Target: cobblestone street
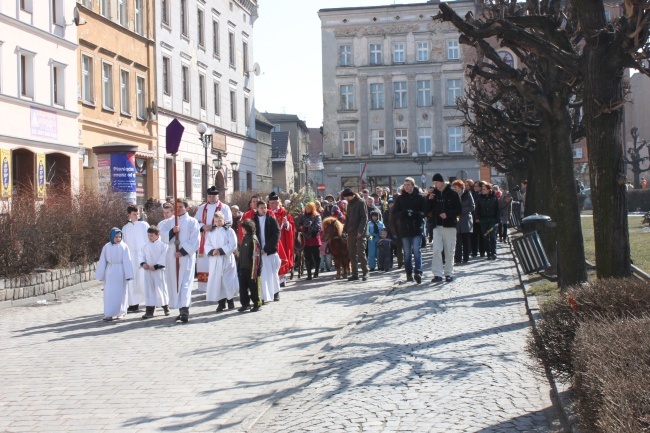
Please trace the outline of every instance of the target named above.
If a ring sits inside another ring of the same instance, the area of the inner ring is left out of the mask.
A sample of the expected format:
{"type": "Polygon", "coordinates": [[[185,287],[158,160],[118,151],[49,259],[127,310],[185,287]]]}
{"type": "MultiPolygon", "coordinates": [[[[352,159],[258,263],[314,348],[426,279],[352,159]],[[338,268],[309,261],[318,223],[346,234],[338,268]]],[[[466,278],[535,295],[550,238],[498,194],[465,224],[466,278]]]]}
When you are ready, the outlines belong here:
{"type": "Polygon", "coordinates": [[[102,294],[100,286],[65,296],[62,301],[0,310],[0,352],[2,356],[3,384],[0,390],[0,432],[109,431],[150,432],[165,431],[314,432],[553,432],[557,431],[548,382],[524,349],[530,328],[513,261],[502,247],[498,262],[476,260],[458,268],[456,281],[433,286],[430,271],[421,286],[403,283],[404,273],[374,274],[367,283],[334,282],[331,272],[311,282],[290,283],[282,293],[281,301],[264,306],[260,313],[214,312],[214,307],[197,294],[188,325],[160,315],[143,322],[138,314],[114,323],[102,322],[102,294]]]}

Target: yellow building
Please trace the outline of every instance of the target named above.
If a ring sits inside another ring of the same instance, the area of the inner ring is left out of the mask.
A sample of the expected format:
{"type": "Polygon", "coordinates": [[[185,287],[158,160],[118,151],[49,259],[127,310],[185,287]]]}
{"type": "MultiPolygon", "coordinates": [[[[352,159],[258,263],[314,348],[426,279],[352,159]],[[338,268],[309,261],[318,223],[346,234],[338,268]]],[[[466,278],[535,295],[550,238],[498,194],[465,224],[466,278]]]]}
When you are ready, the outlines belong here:
{"type": "Polygon", "coordinates": [[[110,189],[126,193],[127,201],[143,204],[150,197],[157,198],[158,182],[157,167],[154,163],[157,143],[157,123],[155,119],[155,107],[152,103],[155,90],[153,12],[153,0],[131,0],[109,1],[78,0],[81,21],[86,23],[78,27],[79,48],[78,53],[79,143],[86,155],[81,163],[83,171],[82,184],[85,188],[97,188],[102,192],[110,189]]]}

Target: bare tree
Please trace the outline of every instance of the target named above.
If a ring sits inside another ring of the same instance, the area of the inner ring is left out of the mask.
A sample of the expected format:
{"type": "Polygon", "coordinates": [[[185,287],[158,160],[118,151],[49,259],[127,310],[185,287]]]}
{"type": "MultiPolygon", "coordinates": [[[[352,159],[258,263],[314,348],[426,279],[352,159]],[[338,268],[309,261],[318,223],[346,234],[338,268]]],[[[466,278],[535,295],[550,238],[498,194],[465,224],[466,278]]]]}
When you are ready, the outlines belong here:
{"type": "Polygon", "coordinates": [[[642,168],[643,163],[649,159],[650,159],[648,156],[641,156],[641,151],[648,145],[647,140],[643,139],[639,144],[639,136],[637,127],[633,127],[631,130],[631,135],[633,139],[633,147],[627,149],[630,158],[625,157],[625,163],[631,165],[631,169],[634,175],[634,188],[641,188],[640,176],[643,172],[650,171],[650,165],[646,168],[642,168]]]}

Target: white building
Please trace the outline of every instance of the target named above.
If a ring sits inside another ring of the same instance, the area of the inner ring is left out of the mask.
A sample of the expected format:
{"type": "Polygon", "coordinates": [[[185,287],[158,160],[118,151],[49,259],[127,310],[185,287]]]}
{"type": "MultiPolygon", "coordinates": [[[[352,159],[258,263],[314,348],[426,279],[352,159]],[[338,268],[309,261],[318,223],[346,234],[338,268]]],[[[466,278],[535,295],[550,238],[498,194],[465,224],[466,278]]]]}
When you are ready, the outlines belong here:
{"type": "Polygon", "coordinates": [[[185,129],[177,160],[177,181],[179,197],[187,197],[196,202],[201,202],[206,186],[206,179],[220,189],[222,200],[235,190],[256,188],[256,142],[254,101],[253,24],[257,17],[257,0],[155,0],[156,65],[157,69],[156,96],[159,135],[157,153],[159,172],[160,197],[172,196],[172,180],[171,157],[165,153],[165,128],[175,118],[181,122],[185,129]],[[196,128],[201,121],[214,130],[205,167],[205,151],[196,128]],[[220,158],[220,168],[215,170],[216,160],[220,158]]]}
{"type": "MultiPolygon", "coordinates": [[[[456,108],[455,98],[463,94],[465,65],[473,54],[458,42],[459,34],[450,24],[431,21],[437,10],[438,0],[426,3],[369,7],[355,7],[321,10],[324,108],[324,180],[327,192],[337,192],[345,187],[358,188],[375,186],[390,187],[393,191],[402,184],[405,177],[413,176],[418,184],[430,185],[432,175],[438,171],[447,178],[478,178],[479,165],[465,140],[466,134],[461,125],[462,115],[456,108]],[[424,158],[428,164],[422,165],[415,161],[415,156],[424,158]]],[[[473,1],[461,0],[454,2],[453,8],[462,16],[474,8],[473,1]]]]}
{"type": "Polygon", "coordinates": [[[2,167],[2,178],[0,184],[0,200],[8,199],[13,194],[33,194],[36,199],[44,199],[47,188],[53,189],[59,186],[78,188],[80,165],[78,140],[77,75],[77,29],[73,22],[73,12],[76,4],[75,0],[17,0],[0,2],[0,120],[0,163],[2,167]]]}

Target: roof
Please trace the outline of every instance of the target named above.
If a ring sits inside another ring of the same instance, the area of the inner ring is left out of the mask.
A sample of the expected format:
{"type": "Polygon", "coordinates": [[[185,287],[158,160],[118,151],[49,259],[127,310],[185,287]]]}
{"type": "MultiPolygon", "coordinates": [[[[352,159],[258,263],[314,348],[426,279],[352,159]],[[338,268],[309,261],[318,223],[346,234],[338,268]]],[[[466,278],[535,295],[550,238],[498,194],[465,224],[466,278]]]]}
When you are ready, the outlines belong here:
{"type": "Polygon", "coordinates": [[[293,114],[271,113],[265,112],[264,115],[266,119],[273,123],[282,122],[294,122],[298,124],[300,128],[306,132],[308,132],[308,129],[304,121],[300,119],[297,115],[293,114]]]}
{"type": "Polygon", "coordinates": [[[269,126],[273,127],[273,123],[268,120],[262,113],[256,110],[255,111],[255,118],[256,122],[263,123],[269,126]]]}
{"type": "Polygon", "coordinates": [[[441,2],[438,0],[431,0],[422,3],[398,4],[375,6],[364,6],[352,7],[332,8],[328,8],[320,9],[317,13],[324,12],[338,11],[349,10],[362,10],[381,9],[386,8],[390,9],[393,8],[407,7],[430,6],[433,4],[438,4],[441,2]]]}
{"type": "Polygon", "coordinates": [[[287,157],[287,151],[289,144],[289,131],[281,131],[277,132],[271,132],[272,140],[272,149],[271,160],[274,162],[281,162],[286,161],[287,157]]]}

